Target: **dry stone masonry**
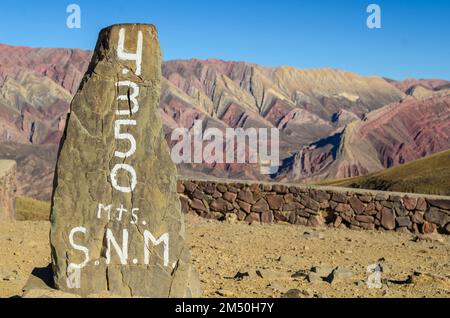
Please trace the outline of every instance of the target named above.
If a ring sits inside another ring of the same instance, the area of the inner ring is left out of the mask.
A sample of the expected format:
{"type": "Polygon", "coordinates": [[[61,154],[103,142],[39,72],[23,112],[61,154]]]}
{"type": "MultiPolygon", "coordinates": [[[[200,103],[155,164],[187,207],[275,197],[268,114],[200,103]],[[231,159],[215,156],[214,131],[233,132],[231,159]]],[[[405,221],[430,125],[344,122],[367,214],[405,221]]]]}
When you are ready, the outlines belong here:
{"type": "Polygon", "coordinates": [[[443,234],[450,234],[450,198],[446,197],[384,192],[328,187],[320,187],[270,183],[211,181],[195,181],[181,178],[178,182],[178,190],[184,213],[193,213],[206,218],[221,220],[226,219],[236,219],[250,223],[255,222],[271,223],[280,221],[315,227],[329,225],[336,227],[347,227],[353,229],[361,229],[408,230],[412,232],[427,234],[437,231],[443,234]]]}
{"type": "Polygon", "coordinates": [[[166,297],[182,297],[199,296],[200,292],[197,274],[190,265],[190,255],[185,243],[184,219],[176,191],[176,169],[171,160],[168,147],[163,137],[162,125],[158,112],[161,72],[161,56],[156,30],[153,25],[127,24],[112,26],[101,31],[90,66],[72,103],[58,159],[51,213],[51,237],[52,259],[55,284],[58,289],[83,296],[104,293],[123,296],[166,297]]]}
{"type": "Polygon", "coordinates": [[[0,221],[5,220],[13,220],[15,217],[15,200],[17,187],[16,174],[16,165],[15,161],[7,160],[0,160],[0,221]]]}

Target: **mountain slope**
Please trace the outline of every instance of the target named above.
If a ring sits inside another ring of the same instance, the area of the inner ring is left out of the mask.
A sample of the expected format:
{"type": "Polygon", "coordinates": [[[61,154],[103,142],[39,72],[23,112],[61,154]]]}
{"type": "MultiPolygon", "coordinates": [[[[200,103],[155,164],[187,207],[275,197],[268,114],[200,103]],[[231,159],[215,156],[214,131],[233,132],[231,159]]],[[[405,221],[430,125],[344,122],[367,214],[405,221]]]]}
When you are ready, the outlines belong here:
{"type": "MultiPolygon", "coordinates": [[[[177,169],[181,175],[208,176],[266,180],[272,179],[297,181],[323,179],[362,175],[422,157],[437,151],[449,148],[448,135],[448,99],[447,80],[397,82],[378,77],[364,77],[350,72],[327,68],[302,70],[291,67],[266,67],[244,62],[228,62],[214,59],[166,61],[161,68],[163,73],[160,109],[167,141],[172,147],[176,142],[170,140],[172,130],[177,127],[192,128],[195,120],[203,120],[203,130],[213,127],[223,132],[228,128],[278,128],[280,132],[280,156],[283,164],[279,173],[273,176],[261,175],[259,164],[205,164],[180,164],[177,169]]],[[[92,52],[66,49],[38,49],[0,45],[0,157],[18,157],[19,162],[25,163],[27,158],[31,176],[19,175],[20,193],[36,195],[40,191],[47,191],[44,195],[48,197],[57,148],[64,126],[70,100],[89,63],[92,52]],[[40,184],[40,190],[32,189],[31,184],[40,184]],[[50,152],[46,157],[40,149],[50,152]]],[[[249,146],[245,149],[247,154],[256,151],[249,146]]]]}
{"type": "Polygon", "coordinates": [[[422,99],[407,98],[401,102],[388,105],[370,113],[361,120],[354,121],[349,124],[339,133],[304,148],[293,157],[284,167],[278,178],[282,180],[316,180],[344,178],[363,175],[408,162],[450,148],[450,95],[422,99]]]}
{"type": "Polygon", "coordinates": [[[450,195],[450,150],[446,150],[405,164],[361,177],[357,177],[346,179],[320,182],[317,184],[359,188],[392,191],[419,193],[442,195],[450,195]]]}

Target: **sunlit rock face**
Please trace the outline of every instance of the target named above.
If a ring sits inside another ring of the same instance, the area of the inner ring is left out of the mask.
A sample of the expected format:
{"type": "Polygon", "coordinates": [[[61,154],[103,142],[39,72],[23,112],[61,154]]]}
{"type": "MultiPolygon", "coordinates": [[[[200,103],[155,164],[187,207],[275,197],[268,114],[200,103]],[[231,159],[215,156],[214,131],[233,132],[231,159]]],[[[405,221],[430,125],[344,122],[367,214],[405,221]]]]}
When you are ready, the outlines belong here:
{"type": "Polygon", "coordinates": [[[198,277],[189,264],[190,256],[185,244],[184,221],[176,191],[176,168],[171,160],[168,146],[164,138],[161,119],[158,113],[161,75],[161,54],[155,29],[152,25],[128,24],[112,26],[101,31],[91,63],[79,89],[71,103],[70,112],[58,157],[51,217],[51,242],[53,266],[56,288],[84,296],[105,292],[120,296],[171,297],[186,297],[200,295],[198,277]]]}

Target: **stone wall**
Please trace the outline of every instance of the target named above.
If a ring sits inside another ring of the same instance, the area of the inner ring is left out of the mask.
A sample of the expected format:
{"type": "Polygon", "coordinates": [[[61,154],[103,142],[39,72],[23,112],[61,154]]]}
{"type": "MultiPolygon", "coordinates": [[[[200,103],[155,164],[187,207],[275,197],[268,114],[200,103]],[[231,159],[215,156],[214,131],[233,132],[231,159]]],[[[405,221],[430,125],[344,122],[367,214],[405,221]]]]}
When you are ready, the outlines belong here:
{"type": "Polygon", "coordinates": [[[15,218],[15,199],[17,186],[16,179],[16,165],[15,161],[7,160],[0,160],[0,220],[11,220],[15,218]]]}
{"type": "Polygon", "coordinates": [[[446,234],[450,234],[450,197],[411,194],[316,186],[273,183],[263,183],[213,180],[215,181],[190,180],[181,178],[178,182],[178,190],[184,213],[193,213],[206,218],[222,220],[227,219],[235,219],[249,223],[256,222],[272,223],[280,221],[316,227],[327,225],[342,228],[362,229],[407,230],[418,233],[429,233],[437,231],[446,234]]]}

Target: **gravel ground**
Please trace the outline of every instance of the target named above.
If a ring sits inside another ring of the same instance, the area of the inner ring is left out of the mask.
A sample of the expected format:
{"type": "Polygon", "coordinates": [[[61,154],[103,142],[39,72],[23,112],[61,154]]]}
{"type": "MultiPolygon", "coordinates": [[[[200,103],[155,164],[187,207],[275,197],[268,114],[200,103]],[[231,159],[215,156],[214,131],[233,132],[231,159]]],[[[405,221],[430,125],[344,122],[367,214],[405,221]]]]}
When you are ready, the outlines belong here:
{"type": "MultiPolygon", "coordinates": [[[[194,265],[199,271],[204,297],[280,297],[284,295],[294,297],[450,297],[450,237],[443,237],[443,242],[415,240],[412,234],[327,228],[318,229],[286,224],[258,225],[236,224],[207,220],[192,216],[187,216],[188,237],[194,265]],[[380,264],[383,270],[381,275],[382,288],[368,288],[366,282],[368,277],[367,268],[371,264],[380,264]],[[315,265],[319,274],[314,274],[309,270],[315,265]],[[333,274],[323,279],[329,272],[338,267],[333,274]]],[[[50,262],[49,233],[49,222],[37,221],[0,222],[0,297],[19,295],[33,268],[47,266],[50,262]]]]}

